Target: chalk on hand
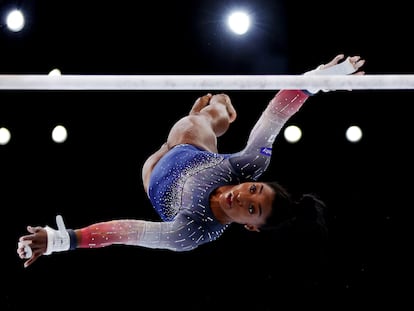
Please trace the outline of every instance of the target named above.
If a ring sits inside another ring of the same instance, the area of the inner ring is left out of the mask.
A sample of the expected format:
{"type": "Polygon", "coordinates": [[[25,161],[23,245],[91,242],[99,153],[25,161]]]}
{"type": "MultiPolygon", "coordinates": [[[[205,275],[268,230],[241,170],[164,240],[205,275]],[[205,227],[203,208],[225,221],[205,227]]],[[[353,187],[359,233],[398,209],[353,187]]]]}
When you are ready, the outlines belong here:
{"type": "Polygon", "coordinates": [[[28,245],[32,242],[30,241],[22,241],[18,242],[18,244],[19,247],[24,247],[25,254],[25,258],[27,259],[31,258],[33,253],[31,247],[28,245]]]}

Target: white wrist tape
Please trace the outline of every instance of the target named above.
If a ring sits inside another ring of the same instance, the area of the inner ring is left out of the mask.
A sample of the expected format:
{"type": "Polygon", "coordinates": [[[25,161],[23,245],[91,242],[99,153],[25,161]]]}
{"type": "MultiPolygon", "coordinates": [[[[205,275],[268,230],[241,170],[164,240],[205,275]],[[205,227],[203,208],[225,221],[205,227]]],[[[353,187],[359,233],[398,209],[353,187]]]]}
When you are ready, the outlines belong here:
{"type": "Polygon", "coordinates": [[[340,63],[329,67],[324,69],[324,65],[321,65],[314,70],[306,72],[305,75],[346,75],[354,73],[356,70],[351,62],[349,56],[347,59],[340,63]]]}
{"type": "MultiPolygon", "coordinates": [[[[346,60],[338,64],[331,66],[327,68],[324,68],[324,65],[320,65],[315,69],[304,73],[304,75],[348,75],[353,73],[358,69],[355,69],[353,64],[351,62],[349,56],[346,60]]],[[[319,89],[308,89],[307,91],[313,94],[315,94],[321,90],[319,89]]],[[[330,90],[323,90],[324,92],[328,92],[330,90]]]]}
{"type": "Polygon", "coordinates": [[[23,247],[24,249],[25,254],[25,258],[28,259],[32,257],[33,253],[31,247],[30,248],[31,241],[19,241],[18,243],[18,247],[21,248],[23,247]]]}
{"type": "Polygon", "coordinates": [[[46,251],[43,255],[49,255],[53,252],[59,252],[66,251],[70,249],[70,237],[68,232],[64,224],[62,216],[58,215],[57,214],[56,219],[58,230],[53,229],[48,226],[44,227],[47,233],[47,247],[46,251]]]}

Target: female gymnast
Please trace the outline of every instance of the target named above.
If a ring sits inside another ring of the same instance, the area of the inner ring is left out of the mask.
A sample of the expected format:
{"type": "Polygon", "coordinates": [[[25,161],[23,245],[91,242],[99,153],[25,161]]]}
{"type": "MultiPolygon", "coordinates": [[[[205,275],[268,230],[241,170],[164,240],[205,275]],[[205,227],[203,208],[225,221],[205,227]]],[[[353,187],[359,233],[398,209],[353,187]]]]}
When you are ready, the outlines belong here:
{"type": "MultiPolygon", "coordinates": [[[[232,223],[242,224],[249,231],[260,231],[280,228],[301,219],[315,222],[324,229],[324,203],[312,194],[305,194],[295,199],[283,186],[276,182],[260,182],[259,179],[269,165],[272,154],[272,145],[285,124],[301,107],[308,98],[321,90],[280,90],[268,104],[250,133],[244,149],[233,154],[221,154],[217,148],[217,138],[223,135],[238,115],[229,97],[225,94],[207,94],[197,99],[189,113],[172,126],[165,143],[145,161],[142,170],[143,185],[149,199],[160,217],[160,221],[149,221],[133,219],[122,219],[96,223],[83,228],[67,229],[61,216],[57,216],[57,231],[48,226],[27,226],[28,234],[21,236],[18,242],[17,253],[27,267],[36,261],[40,256],[80,248],[100,248],[115,244],[131,245],[175,251],[189,251],[219,238],[232,223]]],[[[366,61],[358,56],[346,57],[340,53],[328,63],[304,74],[332,75],[365,74],[360,69],[366,61]]]]}

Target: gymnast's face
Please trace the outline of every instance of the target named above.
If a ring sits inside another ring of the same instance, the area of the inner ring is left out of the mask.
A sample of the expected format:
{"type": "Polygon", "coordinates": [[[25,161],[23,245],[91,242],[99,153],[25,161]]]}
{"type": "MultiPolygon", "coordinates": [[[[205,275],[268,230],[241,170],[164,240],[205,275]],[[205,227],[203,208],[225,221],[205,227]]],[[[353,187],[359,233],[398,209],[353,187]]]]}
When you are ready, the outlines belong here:
{"type": "Polygon", "coordinates": [[[272,203],[275,197],[275,191],[265,183],[255,182],[248,182],[237,185],[228,186],[223,189],[224,191],[220,194],[219,201],[220,207],[227,217],[232,222],[244,224],[246,229],[254,231],[259,231],[260,226],[264,225],[266,220],[271,213],[272,203]]]}

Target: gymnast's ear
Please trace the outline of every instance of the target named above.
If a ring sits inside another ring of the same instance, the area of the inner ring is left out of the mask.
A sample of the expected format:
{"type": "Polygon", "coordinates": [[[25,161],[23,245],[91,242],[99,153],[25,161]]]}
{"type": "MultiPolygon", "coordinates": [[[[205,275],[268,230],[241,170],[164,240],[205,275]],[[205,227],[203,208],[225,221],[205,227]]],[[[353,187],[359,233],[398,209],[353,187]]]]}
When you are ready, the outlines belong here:
{"type": "Polygon", "coordinates": [[[251,231],[260,232],[259,228],[257,226],[249,224],[245,224],[244,226],[246,230],[247,229],[249,231],[251,231]]]}

